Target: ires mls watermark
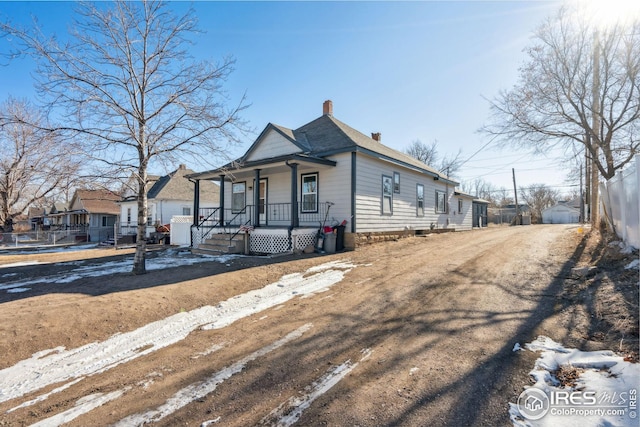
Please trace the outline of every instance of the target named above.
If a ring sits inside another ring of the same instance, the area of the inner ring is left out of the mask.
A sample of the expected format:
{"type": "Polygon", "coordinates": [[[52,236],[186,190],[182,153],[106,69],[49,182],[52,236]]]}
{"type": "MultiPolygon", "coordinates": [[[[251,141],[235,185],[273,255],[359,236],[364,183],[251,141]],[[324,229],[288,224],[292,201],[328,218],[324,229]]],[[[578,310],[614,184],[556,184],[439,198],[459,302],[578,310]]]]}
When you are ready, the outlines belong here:
{"type": "Polygon", "coordinates": [[[531,387],[522,392],[518,399],[517,406],[520,413],[524,418],[531,420],[538,420],[549,414],[555,416],[627,416],[632,419],[637,418],[637,389],[621,392],[606,392],[559,390],[551,390],[547,392],[535,387],[531,387]]]}

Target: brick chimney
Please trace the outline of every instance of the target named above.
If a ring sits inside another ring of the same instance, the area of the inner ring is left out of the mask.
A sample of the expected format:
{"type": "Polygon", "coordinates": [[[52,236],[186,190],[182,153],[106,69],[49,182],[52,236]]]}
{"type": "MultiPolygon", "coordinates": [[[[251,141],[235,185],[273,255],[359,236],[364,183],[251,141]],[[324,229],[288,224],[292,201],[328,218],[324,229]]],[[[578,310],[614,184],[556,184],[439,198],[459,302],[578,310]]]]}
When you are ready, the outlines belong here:
{"type": "Polygon", "coordinates": [[[381,140],[381,133],[377,132],[378,133],[371,133],[371,137],[376,141],[380,142],[381,140]]]}
{"type": "Polygon", "coordinates": [[[330,100],[326,100],[323,104],[323,115],[333,115],[333,108],[332,101],[330,100]]]}

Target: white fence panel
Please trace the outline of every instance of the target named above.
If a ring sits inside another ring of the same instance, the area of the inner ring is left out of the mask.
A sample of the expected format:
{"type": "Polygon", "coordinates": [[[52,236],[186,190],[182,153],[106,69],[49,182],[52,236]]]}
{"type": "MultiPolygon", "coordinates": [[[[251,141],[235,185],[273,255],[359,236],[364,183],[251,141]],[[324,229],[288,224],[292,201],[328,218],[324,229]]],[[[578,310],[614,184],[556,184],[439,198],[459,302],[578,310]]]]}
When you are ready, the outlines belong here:
{"type": "Polygon", "coordinates": [[[193,216],[172,216],[170,223],[170,242],[172,245],[187,246],[191,245],[191,226],[193,222],[193,216]]]}
{"type": "Polygon", "coordinates": [[[634,164],[617,175],[602,186],[603,192],[603,202],[607,213],[618,236],[623,239],[626,243],[636,248],[640,248],[640,155],[636,155],[634,164]]]}

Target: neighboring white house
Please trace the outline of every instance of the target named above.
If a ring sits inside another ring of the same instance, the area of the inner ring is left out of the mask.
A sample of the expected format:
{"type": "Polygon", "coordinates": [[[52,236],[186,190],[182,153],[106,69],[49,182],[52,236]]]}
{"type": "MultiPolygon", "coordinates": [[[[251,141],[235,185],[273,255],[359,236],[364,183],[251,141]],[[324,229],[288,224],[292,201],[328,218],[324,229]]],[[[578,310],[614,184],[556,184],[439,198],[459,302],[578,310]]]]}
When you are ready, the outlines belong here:
{"type": "Polygon", "coordinates": [[[306,229],[312,236],[325,221],[329,226],[345,223],[345,245],[350,246],[358,245],[358,239],[385,234],[413,233],[437,229],[468,230],[472,228],[472,196],[454,192],[457,182],[412,157],[383,145],[379,133],[367,136],[334,118],[332,101],[325,101],[322,116],[294,130],[269,123],[242,157],[218,169],[190,175],[196,182],[217,181],[220,186],[220,208],[214,210],[198,208],[200,221],[194,222],[195,235],[209,235],[208,226],[231,232],[241,226],[253,226],[252,239],[270,232],[277,234],[275,229],[288,230],[289,236],[297,230],[306,229]]]}
{"type": "Polygon", "coordinates": [[[542,224],[565,224],[580,223],[580,210],[568,203],[564,202],[559,202],[559,203],[543,210],[542,213],[542,224]]]}
{"type": "MultiPolygon", "coordinates": [[[[147,236],[156,229],[156,226],[170,224],[172,216],[192,216],[194,207],[194,192],[195,186],[194,182],[189,180],[186,176],[195,173],[184,165],[180,165],[178,169],[164,176],[149,176],[148,182],[147,201],[148,210],[147,221],[147,236]]],[[[133,189],[135,185],[128,185],[123,194],[123,199],[119,201],[120,209],[120,227],[122,235],[136,234],[138,208],[136,195],[133,189]]],[[[219,198],[219,186],[212,182],[207,182],[201,188],[199,206],[214,206],[218,204],[219,198]]]]}

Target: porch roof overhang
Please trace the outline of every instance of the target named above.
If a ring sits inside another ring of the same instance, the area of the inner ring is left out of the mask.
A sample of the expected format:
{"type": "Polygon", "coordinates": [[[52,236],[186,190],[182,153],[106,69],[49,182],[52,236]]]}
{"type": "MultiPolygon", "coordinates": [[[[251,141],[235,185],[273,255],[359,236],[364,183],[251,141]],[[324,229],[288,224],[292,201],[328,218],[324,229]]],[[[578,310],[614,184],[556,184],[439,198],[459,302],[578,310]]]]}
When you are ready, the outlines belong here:
{"type": "Polygon", "coordinates": [[[318,169],[318,167],[335,167],[337,162],[332,160],[308,155],[301,153],[296,153],[252,161],[247,161],[237,160],[214,170],[188,175],[187,177],[192,180],[216,180],[223,176],[229,181],[241,178],[251,177],[255,176],[255,170],[260,169],[263,175],[278,173],[290,172],[289,164],[297,163],[299,171],[318,169]]]}

